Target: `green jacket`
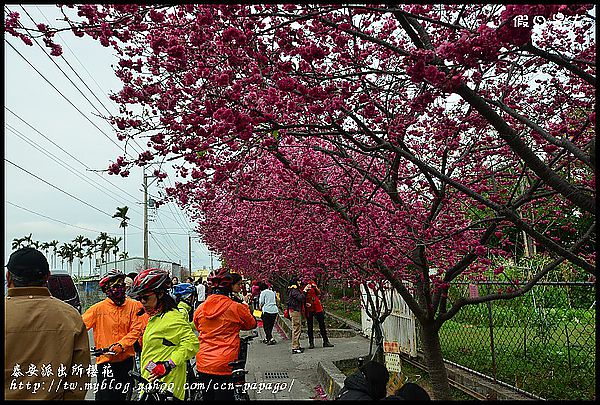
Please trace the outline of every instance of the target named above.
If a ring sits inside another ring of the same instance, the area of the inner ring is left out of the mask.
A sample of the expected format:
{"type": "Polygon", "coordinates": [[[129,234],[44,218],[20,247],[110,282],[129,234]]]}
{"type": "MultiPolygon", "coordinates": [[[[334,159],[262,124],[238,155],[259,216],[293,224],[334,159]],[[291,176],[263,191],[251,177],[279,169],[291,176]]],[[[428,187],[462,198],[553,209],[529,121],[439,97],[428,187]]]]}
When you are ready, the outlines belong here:
{"type": "Polygon", "coordinates": [[[199,342],[187,318],[187,314],[180,310],[171,310],[164,314],[158,314],[150,317],[143,336],[143,346],[141,356],[141,365],[143,378],[149,379],[151,373],[144,367],[151,361],[156,362],[171,360],[177,365],[169,374],[160,380],[172,386],[166,388],[173,392],[178,399],[184,400],[185,393],[184,386],[186,379],[186,362],[197,354],[199,350],[199,342]]]}
{"type": "Polygon", "coordinates": [[[180,301],[177,305],[178,309],[182,312],[183,312],[186,318],[190,323],[193,326],[192,318],[193,314],[192,308],[186,302],[182,301],[180,301]]]}

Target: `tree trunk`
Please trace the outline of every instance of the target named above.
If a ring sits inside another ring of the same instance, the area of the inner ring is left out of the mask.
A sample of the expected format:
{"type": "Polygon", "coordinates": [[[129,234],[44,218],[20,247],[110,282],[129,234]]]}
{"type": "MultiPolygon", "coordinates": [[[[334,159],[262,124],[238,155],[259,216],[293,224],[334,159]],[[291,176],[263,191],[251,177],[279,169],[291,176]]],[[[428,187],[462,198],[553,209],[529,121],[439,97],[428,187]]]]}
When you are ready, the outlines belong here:
{"type": "Polygon", "coordinates": [[[433,392],[433,399],[438,400],[451,400],[451,393],[446,370],[442,354],[439,337],[439,330],[432,325],[421,325],[423,349],[433,392]]]}

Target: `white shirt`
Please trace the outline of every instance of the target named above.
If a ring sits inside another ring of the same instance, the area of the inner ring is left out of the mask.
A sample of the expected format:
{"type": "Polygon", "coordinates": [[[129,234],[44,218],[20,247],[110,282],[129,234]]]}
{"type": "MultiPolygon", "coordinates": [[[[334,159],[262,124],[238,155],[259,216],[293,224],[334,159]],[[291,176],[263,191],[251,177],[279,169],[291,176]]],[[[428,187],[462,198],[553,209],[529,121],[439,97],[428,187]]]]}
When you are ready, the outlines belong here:
{"type": "Polygon", "coordinates": [[[206,297],[205,290],[205,286],[201,283],[196,286],[196,287],[198,298],[198,302],[200,302],[204,301],[206,297]]]}
{"type": "Polygon", "coordinates": [[[269,289],[261,291],[259,299],[259,305],[262,309],[262,311],[268,313],[273,314],[278,313],[278,309],[276,303],[276,296],[274,292],[269,289]]]}

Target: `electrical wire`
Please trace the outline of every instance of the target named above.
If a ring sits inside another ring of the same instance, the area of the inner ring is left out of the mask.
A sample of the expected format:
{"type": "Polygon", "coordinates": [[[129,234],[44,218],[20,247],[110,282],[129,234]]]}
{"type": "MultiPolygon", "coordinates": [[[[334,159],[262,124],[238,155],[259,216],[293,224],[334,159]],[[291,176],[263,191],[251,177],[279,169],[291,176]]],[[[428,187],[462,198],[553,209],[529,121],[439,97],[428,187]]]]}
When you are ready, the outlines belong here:
{"type": "MultiPolygon", "coordinates": [[[[112,218],[112,215],[75,196],[65,191],[51,183],[36,175],[18,165],[6,158],[4,158],[5,161],[20,169],[25,172],[41,181],[50,186],[56,189],[78,201],[112,218]]],[[[130,226],[140,229],[143,229],[134,225],[130,226]]]]}
{"type": "MultiPolygon", "coordinates": [[[[87,97],[56,62],[54,58],[40,45],[37,39],[33,38],[33,42],[43,51],[52,62],[88,102],[96,111],[101,118],[102,114],[95,104],[90,101],[87,97]]],[[[113,115],[110,112],[91,90],[75,70],[66,59],[62,54],[61,57],[65,62],[71,69],[75,74],[107,112],[109,115],[113,115]]],[[[33,24],[37,27],[37,24],[30,15],[21,4],[20,6],[27,15],[33,24]]],[[[138,148],[142,149],[137,142],[133,139],[134,143],[138,146],[138,148]]],[[[140,151],[132,147],[139,155],[140,151]]],[[[109,124],[115,129],[113,124],[109,124]]],[[[24,28],[22,24],[20,25],[24,28]]]]}
{"type": "MultiPolygon", "coordinates": [[[[80,65],[86,72],[91,80],[95,83],[98,89],[106,96],[107,100],[112,101],[108,95],[100,85],[95,79],[93,75],[89,72],[85,66],[77,56],[76,54],[68,44],[65,40],[63,43],[80,65]]],[[[42,10],[36,5],[35,7],[47,22],[50,27],[52,24],[42,10]]],[[[61,34],[60,32],[55,35],[62,38],[61,34]]],[[[95,93],[90,88],[90,92],[95,95],[95,93]]],[[[100,102],[106,110],[107,109],[102,102],[100,102]]],[[[113,115],[110,112],[108,113],[113,115]]]]}
{"type": "MultiPolygon", "coordinates": [[[[94,229],[92,229],[78,226],[70,224],[66,222],[47,216],[26,208],[13,203],[9,201],[4,202],[8,204],[14,206],[23,210],[39,216],[71,227],[94,232],[98,233],[102,232],[94,229]]],[[[107,232],[107,234],[112,235],[118,235],[120,234],[107,232]]]]}
{"type": "Polygon", "coordinates": [[[31,140],[28,137],[21,133],[9,124],[6,124],[8,130],[12,132],[22,139],[28,143],[33,147],[41,152],[46,156],[49,155],[55,159],[59,165],[65,168],[101,192],[114,200],[119,204],[124,201],[118,199],[114,197],[110,190],[103,186],[102,186],[78,171],[78,170],[74,168],[54,154],[48,150],[44,150],[38,146],[31,140]]]}
{"type": "Polygon", "coordinates": [[[78,162],[88,170],[94,173],[102,179],[107,182],[112,186],[119,190],[123,193],[130,196],[135,200],[137,200],[137,198],[101,175],[95,170],[90,168],[89,166],[67,151],[48,137],[45,135],[31,124],[14,112],[9,108],[5,106],[5,109],[26,125],[36,132],[44,138],[69,156],[78,162]]]}
{"type": "MultiPolygon", "coordinates": [[[[101,100],[99,100],[94,91],[92,91],[84,80],[80,76],[78,73],[71,65],[65,57],[63,53],[60,56],[71,69],[79,79],[90,92],[102,106],[106,110],[109,115],[113,115],[104,104],[101,100]]],[[[63,44],[68,48],[71,53],[96,84],[100,89],[107,97],[111,101],[112,101],[100,86],[84,65],[69,46],[67,42],[63,40],[63,44]]],[[[40,7],[35,6],[40,13],[48,23],[50,26],[51,24],[45,15],[39,8],[40,7]]],[[[136,139],[132,137],[131,139],[134,144],[141,150],[143,150],[143,147],[139,145],[136,139]]],[[[35,24],[34,20],[28,15],[34,24],[35,24]]],[[[21,5],[22,9],[24,7],[21,5]]]]}
{"type": "Polygon", "coordinates": [[[95,123],[84,113],[68,98],[50,81],[34,66],[30,63],[28,59],[24,56],[5,38],[5,42],[22,58],[50,85],[71,105],[87,120],[96,128],[111,142],[130,157],[133,158],[133,156],[126,151],[123,147],[118,144],[95,123]]]}

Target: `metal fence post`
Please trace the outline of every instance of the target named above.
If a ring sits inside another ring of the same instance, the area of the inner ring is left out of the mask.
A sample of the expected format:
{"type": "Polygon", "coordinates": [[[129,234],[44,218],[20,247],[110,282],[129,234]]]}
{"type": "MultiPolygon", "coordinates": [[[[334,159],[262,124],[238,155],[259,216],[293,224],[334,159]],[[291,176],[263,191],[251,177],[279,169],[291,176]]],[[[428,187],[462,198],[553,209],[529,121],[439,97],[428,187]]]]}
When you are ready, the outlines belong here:
{"type": "Polygon", "coordinates": [[[572,374],[572,367],[570,351],[570,345],[568,329],[566,322],[564,326],[565,327],[565,331],[567,343],[568,362],[569,366],[569,371],[571,377],[572,374]]]}
{"type": "Polygon", "coordinates": [[[496,382],[497,369],[494,342],[493,328],[492,305],[490,300],[487,304],[488,306],[489,327],[490,329],[490,343],[492,358],[492,370],[494,382],[496,382]]]}

